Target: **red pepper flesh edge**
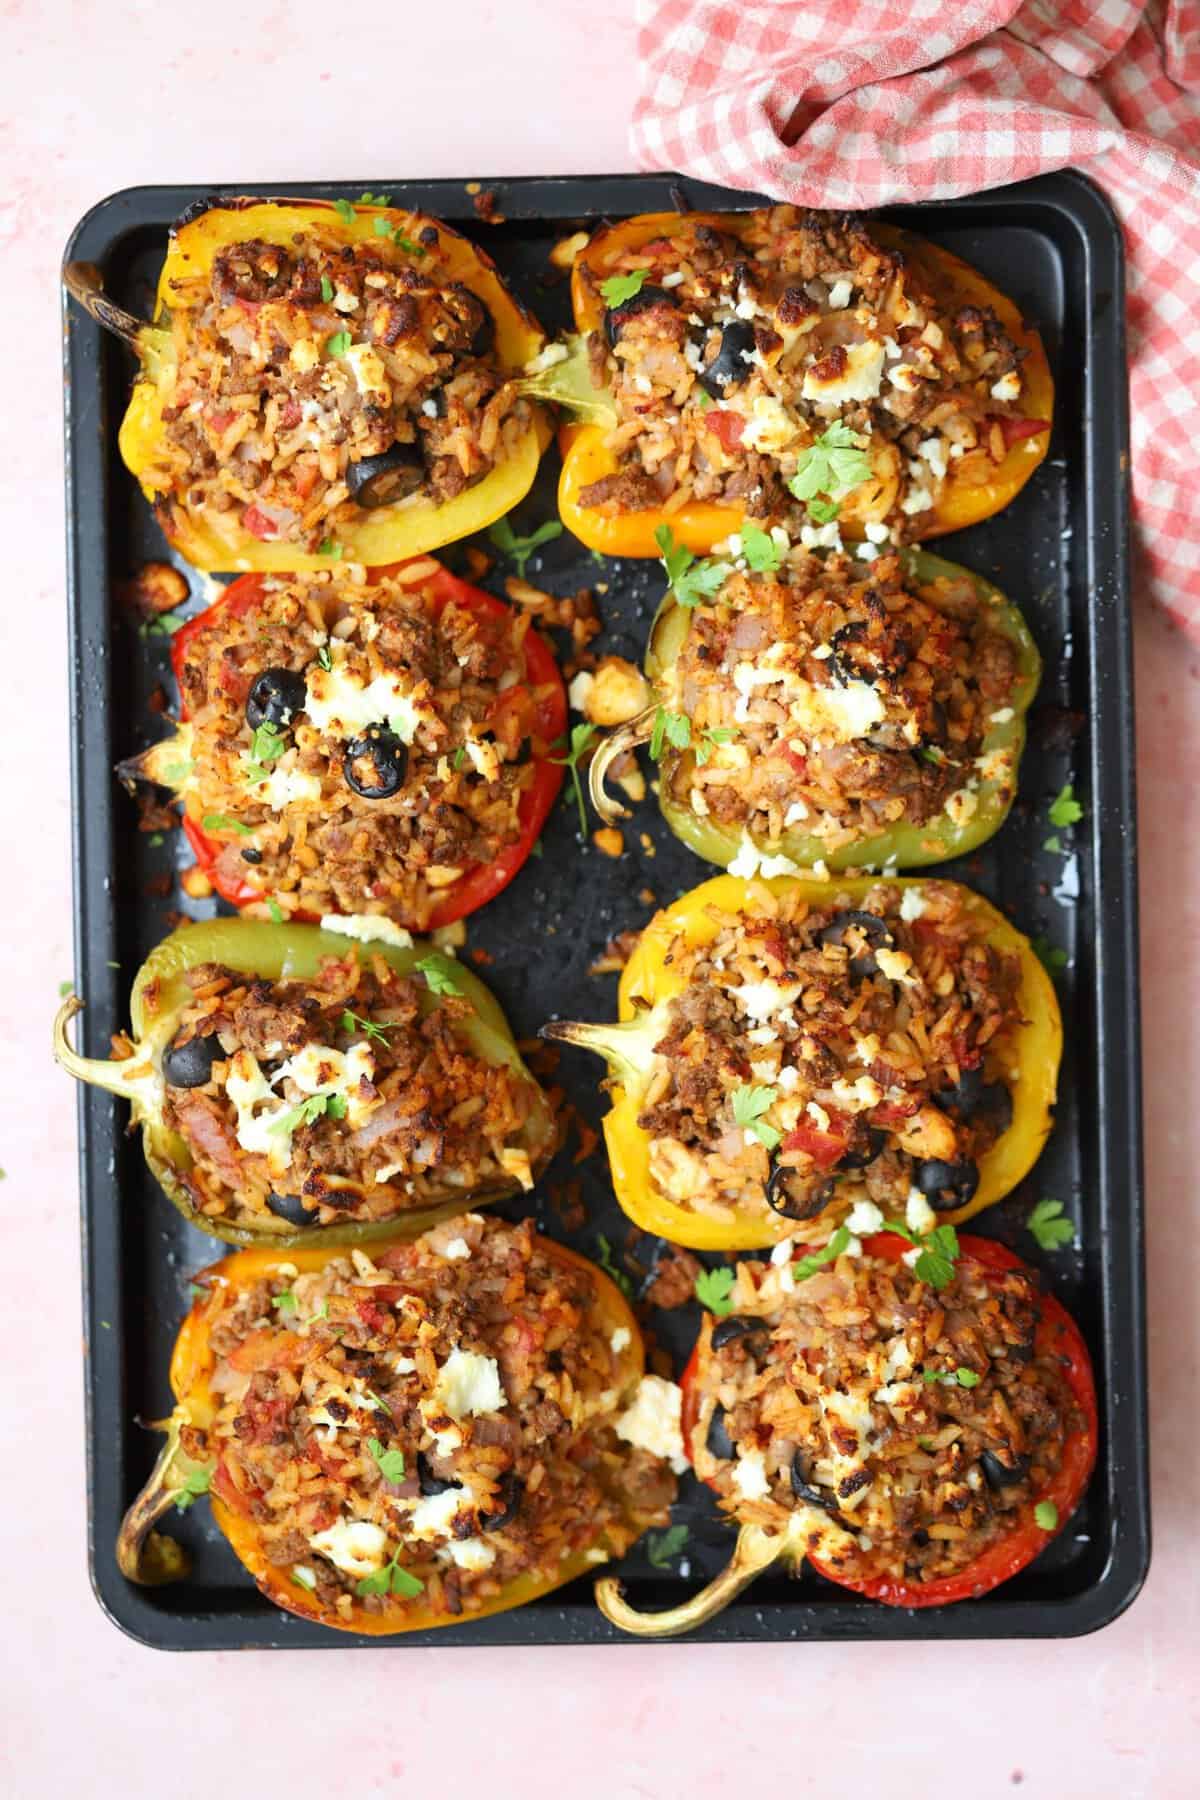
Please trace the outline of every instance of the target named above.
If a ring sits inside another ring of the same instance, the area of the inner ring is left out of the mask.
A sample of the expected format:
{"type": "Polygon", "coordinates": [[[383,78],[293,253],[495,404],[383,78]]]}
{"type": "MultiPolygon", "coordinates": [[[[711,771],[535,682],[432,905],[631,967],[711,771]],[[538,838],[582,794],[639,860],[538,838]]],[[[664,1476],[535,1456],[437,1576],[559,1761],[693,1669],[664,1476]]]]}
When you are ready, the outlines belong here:
{"type": "MultiPolygon", "coordinates": [[[[457,881],[420,929],[430,931],[468,915],[496,897],[513,879],[529,857],[561,789],[566,765],[544,756],[536,760],[533,782],[521,794],[518,811],[519,837],[490,863],[475,865],[457,881]]],[[[565,736],[568,716],[566,694],[553,652],[540,634],[530,628],[523,641],[528,684],[535,692],[537,733],[548,744],[565,736]]],[[[225,608],[239,617],[261,602],[265,574],[253,572],[236,579],[216,602],[188,622],[172,637],[171,662],[182,695],[182,672],[190,643],[225,608]]],[[[224,844],[211,838],[184,808],[183,828],[198,864],[221,897],[238,909],[271,898],[261,888],[227,875],[219,861],[224,844]]],[[[465,582],[441,566],[421,586],[433,595],[436,617],[452,599],[465,608],[497,617],[509,617],[511,609],[499,599],[465,582]]],[[[300,923],[313,920],[315,915],[293,910],[287,917],[300,923]]],[[[390,565],[372,573],[386,575],[405,565],[390,565]]]]}
{"type": "MultiPolygon", "coordinates": [[[[1056,1506],[1058,1525],[1065,1523],[1080,1501],[1094,1468],[1098,1436],[1097,1404],[1091,1360],[1078,1326],[1053,1295],[1038,1295],[1039,1318],[1035,1336],[1038,1352],[1057,1358],[1067,1387],[1085,1423],[1063,1441],[1061,1465],[1050,1485],[1037,1493],[1019,1518],[1018,1526],[957,1573],[925,1583],[900,1581],[886,1574],[858,1581],[836,1572],[810,1556],[811,1567],[831,1582],[892,1607],[922,1608],[982,1596],[1029,1565],[1056,1533],[1036,1525],[1033,1506],[1047,1501],[1056,1506]]],[[[959,1233],[960,1257],[997,1273],[1027,1266],[1011,1251],[994,1241],[959,1233]]],[[[696,1389],[700,1343],[696,1344],[682,1377],[683,1400],[681,1425],[685,1452],[692,1461],[692,1439],[701,1404],[696,1389]]],[[[863,1254],[898,1261],[912,1246],[893,1232],[864,1238],[863,1254]]]]}

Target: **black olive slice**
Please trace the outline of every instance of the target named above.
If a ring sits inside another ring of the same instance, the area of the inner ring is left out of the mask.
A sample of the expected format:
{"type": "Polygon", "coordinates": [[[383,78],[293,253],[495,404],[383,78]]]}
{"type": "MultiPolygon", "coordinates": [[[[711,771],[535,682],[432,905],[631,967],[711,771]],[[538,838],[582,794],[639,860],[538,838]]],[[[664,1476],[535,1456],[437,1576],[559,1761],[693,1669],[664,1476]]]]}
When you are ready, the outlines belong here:
{"type": "Polygon", "coordinates": [[[713,1413],[706,1437],[706,1447],[710,1455],[719,1460],[732,1460],[737,1454],[736,1447],[725,1426],[725,1409],[718,1404],[713,1413]]]}
{"type": "Polygon", "coordinates": [[[769,1331],[769,1326],[765,1320],[731,1315],[716,1322],[712,1330],[710,1341],[713,1350],[719,1350],[727,1344],[743,1336],[769,1331]]]}
{"type": "Polygon", "coordinates": [[[1018,1484],[1024,1480],[1028,1472],[1031,1461],[1030,1456],[1021,1454],[1014,1456],[1011,1463],[1005,1463],[992,1450],[984,1450],[981,1454],[979,1460],[984,1477],[989,1487],[996,1491],[1018,1484]]]}
{"type": "Polygon", "coordinates": [[[302,1227],[311,1226],[317,1223],[317,1209],[306,1207],[300,1196],[271,1193],[267,1200],[267,1209],[276,1216],[295,1226],[302,1227]]]}
{"type": "Polygon", "coordinates": [[[504,1505],[501,1512],[480,1516],[480,1532],[488,1532],[500,1529],[509,1524],[518,1513],[524,1494],[524,1483],[514,1470],[509,1470],[499,1482],[499,1492],[504,1505]]]}
{"type": "Polygon", "coordinates": [[[793,1457],[790,1472],[792,1492],[796,1499],[816,1506],[836,1516],[839,1511],[836,1498],[830,1491],[812,1484],[810,1464],[804,1452],[798,1448],[793,1457]]]}
{"type": "Polygon", "coordinates": [[[867,1143],[862,1148],[850,1148],[844,1153],[837,1166],[839,1172],[867,1167],[880,1155],[887,1142],[887,1133],[875,1127],[867,1127],[867,1143]]]}
{"type": "Polygon", "coordinates": [[[370,799],[389,798],[403,787],[407,773],[408,751],[400,738],[388,728],[373,724],[347,744],[343,759],[343,773],[348,785],[359,796],[370,799]]]}
{"type": "Polygon", "coordinates": [[[937,1158],[915,1163],[913,1174],[915,1185],[927,1199],[935,1212],[953,1210],[968,1203],[974,1195],[979,1185],[979,1171],[977,1165],[968,1159],[952,1163],[937,1158]]]}
{"type": "Polygon", "coordinates": [[[615,345],[625,324],[633,317],[656,306],[665,305],[675,310],[677,303],[669,291],[653,285],[645,285],[638,292],[616,306],[606,310],[604,316],[604,331],[610,347],[615,345]]]}
{"type": "Polygon", "coordinates": [[[251,847],[242,850],[240,854],[242,860],[251,865],[260,865],[263,859],[261,851],[251,847]]]}
{"type": "Polygon", "coordinates": [[[461,1487],[462,1483],[452,1479],[445,1479],[438,1476],[433,1472],[425,1452],[421,1451],[417,1453],[416,1466],[419,1491],[423,1497],[432,1497],[461,1487]]]}
{"type": "Polygon", "coordinates": [[[830,670],[843,687],[854,680],[872,682],[879,680],[892,681],[904,672],[911,658],[911,646],[902,636],[896,636],[890,645],[870,641],[871,625],[865,621],[856,621],[841,627],[831,638],[830,670]]]}
{"type": "Polygon", "coordinates": [[[216,1033],[203,1036],[194,1036],[185,1043],[169,1048],[163,1059],[163,1075],[168,1085],[184,1089],[204,1086],[210,1081],[214,1064],[227,1056],[216,1033]]]}
{"type": "Polygon", "coordinates": [[[306,681],[303,673],[282,667],[272,667],[260,674],[251,687],[246,704],[245,714],[248,725],[256,731],[263,723],[279,727],[288,723],[294,714],[303,710],[306,703],[306,681]]]}
{"type": "Polygon", "coordinates": [[[937,1097],[939,1105],[961,1119],[981,1118],[991,1123],[999,1136],[1011,1125],[1013,1105],[1011,1092],[1003,1081],[987,1083],[981,1066],[971,1069],[961,1068],[958,1081],[952,1086],[940,1092],[937,1097]]]}
{"type": "Polygon", "coordinates": [[[697,375],[698,384],[714,399],[719,400],[746,381],[751,371],[751,364],[747,359],[756,347],[754,326],[748,321],[735,319],[724,325],[717,354],[697,375]]]}
{"type": "Polygon", "coordinates": [[[390,449],[377,455],[350,462],[345,476],[350,496],[361,509],[372,510],[393,504],[409,496],[422,486],[425,478],[424,466],[414,445],[395,445],[390,449]]]}
{"type": "Polygon", "coordinates": [[[873,952],[881,948],[894,948],[894,938],[885,921],[873,913],[857,910],[845,910],[837,914],[817,935],[817,942],[822,945],[842,945],[849,928],[857,928],[870,947],[868,953],[852,956],[849,965],[850,975],[856,980],[866,979],[878,973],[878,965],[873,952]]]}
{"type": "Polygon", "coordinates": [[[774,1161],[765,1190],[765,1196],[768,1206],[782,1217],[798,1222],[815,1218],[829,1202],[835,1192],[835,1182],[831,1179],[816,1179],[801,1175],[800,1171],[774,1161]]]}

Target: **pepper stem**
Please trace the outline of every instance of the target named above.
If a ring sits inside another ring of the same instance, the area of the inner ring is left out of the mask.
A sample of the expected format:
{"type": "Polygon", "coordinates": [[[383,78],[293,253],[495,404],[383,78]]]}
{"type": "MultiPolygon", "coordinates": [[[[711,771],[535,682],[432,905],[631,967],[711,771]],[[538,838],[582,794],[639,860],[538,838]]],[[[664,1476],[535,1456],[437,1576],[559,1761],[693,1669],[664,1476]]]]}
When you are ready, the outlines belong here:
{"type": "Polygon", "coordinates": [[[210,1466],[192,1459],[181,1446],[181,1431],[191,1420],[184,1406],[176,1407],[169,1420],[157,1427],[166,1431],[166,1441],[147,1482],[124,1517],[117,1539],[116,1552],[119,1569],[126,1578],[140,1585],[157,1586],[185,1578],[190,1570],[192,1560],[182,1545],[152,1528],[172,1506],[177,1506],[180,1494],[188,1487],[189,1478],[210,1466]]]}
{"type": "Polygon", "coordinates": [[[662,1018],[655,1010],[650,1010],[627,1022],[603,1024],[554,1020],[542,1026],[538,1035],[543,1038],[567,1043],[599,1055],[605,1059],[613,1073],[624,1086],[635,1086],[644,1078],[652,1060],[655,1044],[663,1034],[662,1018]]]}
{"type": "Polygon", "coordinates": [[[695,1629],[717,1615],[737,1597],[757,1576],[780,1556],[786,1544],[786,1536],[769,1536],[758,1526],[744,1526],[739,1532],[733,1555],[727,1567],[694,1598],[660,1613],[642,1614],[625,1601],[618,1578],[607,1575],[594,1585],[597,1606],[610,1623],[630,1634],[645,1638],[674,1637],[695,1629]]]}
{"type": "Polygon", "coordinates": [[[610,390],[597,388],[592,381],[586,343],[584,337],[572,335],[563,340],[569,354],[534,374],[522,377],[515,384],[519,393],[533,399],[551,402],[560,406],[575,419],[611,429],[618,423],[614,400],[610,390]]]}
{"type": "Polygon", "coordinates": [[[152,357],[165,341],[168,334],[124,310],[104,294],[101,273],[92,263],[71,262],[63,265],[62,280],[72,298],[93,320],[122,339],[143,362],[152,357]]]}
{"type": "Polygon", "coordinates": [[[609,733],[596,749],[589,766],[588,780],[589,794],[593,807],[607,826],[631,815],[629,810],[606,793],[605,783],[609,771],[616,760],[640,745],[650,741],[658,708],[656,704],[645,709],[630,720],[609,733]]]}
{"type": "Polygon", "coordinates": [[[53,1052],[56,1061],[76,1079],[101,1088],[144,1108],[161,1086],[161,1077],[150,1060],[138,1055],[122,1060],[85,1058],[76,1052],[68,1039],[67,1025],[83,1008],[83,1003],[73,994],[66,999],[56,1015],[53,1028],[53,1052]]]}

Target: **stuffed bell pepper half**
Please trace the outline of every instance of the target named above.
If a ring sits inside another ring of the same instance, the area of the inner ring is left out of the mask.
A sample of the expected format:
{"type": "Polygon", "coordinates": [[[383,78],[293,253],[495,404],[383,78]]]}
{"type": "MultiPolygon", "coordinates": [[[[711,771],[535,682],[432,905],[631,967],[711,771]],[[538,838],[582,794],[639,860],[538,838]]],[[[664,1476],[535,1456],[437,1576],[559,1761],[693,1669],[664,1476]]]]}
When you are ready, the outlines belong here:
{"type": "Polygon", "coordinates": [[[420,1231],[467,1208],[529,1189],[557,1146],[559,1129],[548,1098],[524,1065],[498,1003],[473,973],[427,944],[360,941],[314,927],[225,918],[182,926],[154,950],[137,975],[131,999],[132,1033],[115,1038],[112,1060],[87,1060],[70,1047],[66,1029],[81,1003],[68,998],[55,1021],[55,1055],[70,1074],[130,1101],[151,1172],[189,1223],[230,1243],[367,1243],[420,1231]]]}
{"type": "Polygon", "coordinates": [[[568,703],[552,651],[523,614],[425,558],[392,568],[241,578],[174,635],[171,651],[183,715],[174,733],[120,767],[121,775],[169,787],[182,798],[185,829],[200,864],[222,896],[241,909],[309,920],[344,914],[422,931],[441,927],[475,910],[502,890],[528,859],[561,786],[565,769],[551,749],[565,731],[568,703]]]}
{"type": "Polygon", "coordinates": [[[121,455],[147,497],[169,542],[198,570],[297,570],[327,567],[336,558],[377,567],[459,539],[505,515],[529,490],[550,431],[538,406],[517,390],[522,370],[543,350],[542,330],[502,283],[488,255],[439,221],[364,197],[364,201],[224,199],[190,210],[171,232],[153,322],[136,320],[104,297],[90,265],[68,265],[63,278],[76,300],[127,341],[142,365],[120,433],[121,455]]]}
{"type": "Polygon", "coordinates": [[[623,1552],[650,1525],[665,1522],[677,1481],[669,1465],[623,1440],[618,1427],[643,1373],[643,1345],[636,1323],[618,1288],[596,1267],[533,1229],[469,1214],[412,1242],[346,1252],[327,1248],[240,1251],[202,1274],[170,1366],[175,1406],[154,1474],[127,1516],[117,1545],[120,1568],[133,1581],[156,1584],[186,1576],[189,1560],[177,1541],[153,1529],[162,1516],[209,1493],[216,1522],[263,1593],[286,1611],[336,1629],[384,1635],[453,1624],[522,1606],[623,1552]]]}
{"type": "Polygon", "coordinates": [[[638,717],[611,734],[591,761],[589,780],[593,802],[606,823],[623,814],[603,789],[610,766],[638,743],[648,743],[659,768],[659,804],[672,831],[700,856],[740,874],[797,872],[812,867],[919,866],[967,853],[998,831],[1014,799],[1026,717],[1041,674],[1038,652],[1018,610],[986,581],[923,550],[887,551],[864,561],[838,552],[819,555],[790,547],[785,532],[747,525],[726,544],[727,557],[699,562],[671,545],[666,559],[673,581],[652,629],[645,665],[651,701],[638,717]]]}
{"type": "Polygon", "coordinates": [[[850,1232],[877,1230],[884,1212],[907,1217],[914,1230],[961,1221],[1007,1193],[1030,1170],[1050,1130],[1063,1032],[1053,986],[1028,940],[982,897],[956,883],[941,880],[776,878],[749,881],[724,874],[700,886],[657,915],[641,935],[620,979],[618,1024],[551,1022],[542,1034],[594,1051],[609,1062],[612,1107],[603,1122],[617,1200],[639,1228],[696,1249],[754,1249],[791,1238],[818,1243],[844,1221],[850,1232]]]}
{"type": "Polygon", "coordinates": [[[683,1437],[687,1455],[739,1532],[729,1567],[694,1599],[658,1615],[635,1613],[611,1578],[598,1583],[597,1599],[610,1621],[640,1636],[674,1636],[707,1621],[772,1563],[797,1570],[804,1557],[826,1579],[891,1607],[929,1607],[982,1596],[1023,1570],[1066,1525],[1083,1497],[1097,1456],[1097,1408],[1090,1358],[1080,1330],[1056,1299],[1039,1291],[1036,1275],[1001,1245],[940,1226],[929,1240],[900,1229],[849,1246],[837,1234],[816,1254],[739,1263],[724,1317],[707,1314],[682,1384],[683,1437]]]}
{"type": "Polygon", "coordinates": [[[1017,494],[1047,453],[1054,389],[1040,337],[1003,293],[951,253],[894,226],[779,205],[739,214],[650,214],[602,226],[574,259],[575,348],[538,378],[541,391],[584,420],[567,437],[560,491],[562,522],[590,548],[612,555],[653,556],[663,523],[691,550],[705,553],[749,518],[782,523],[797,540],[830,545],[886,524],[897,542],[940,535],[993,515],[1017,494]]]}

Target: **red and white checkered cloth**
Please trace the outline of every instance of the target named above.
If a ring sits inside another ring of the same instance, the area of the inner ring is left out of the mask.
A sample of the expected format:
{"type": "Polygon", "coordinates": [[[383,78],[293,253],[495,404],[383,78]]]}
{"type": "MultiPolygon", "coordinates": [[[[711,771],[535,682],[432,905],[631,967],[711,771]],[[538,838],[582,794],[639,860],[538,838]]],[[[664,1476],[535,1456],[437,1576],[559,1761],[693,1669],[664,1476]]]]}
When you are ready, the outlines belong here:
{"type": "Polygon", "coordinates": [[[1153,592],[1179,624],[1200,639],[1200,3],[1193,0],[976,0],[637,0],[641,86],[632,121],[632,147],[641,167],[671,169],[804,205],[850,208],[965,194],[1071,164],[1103,185],[1123,223],[1128,251],[1134,519],[1153,592]]]}

